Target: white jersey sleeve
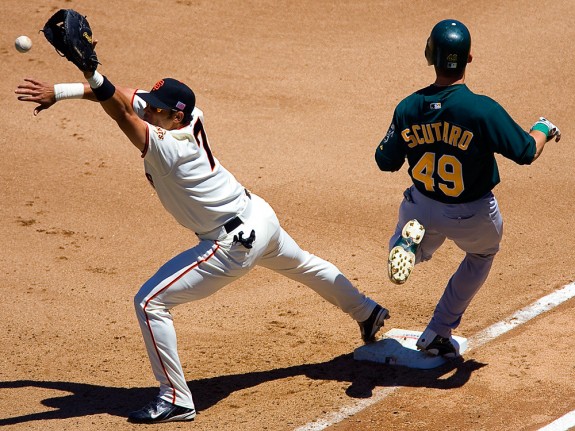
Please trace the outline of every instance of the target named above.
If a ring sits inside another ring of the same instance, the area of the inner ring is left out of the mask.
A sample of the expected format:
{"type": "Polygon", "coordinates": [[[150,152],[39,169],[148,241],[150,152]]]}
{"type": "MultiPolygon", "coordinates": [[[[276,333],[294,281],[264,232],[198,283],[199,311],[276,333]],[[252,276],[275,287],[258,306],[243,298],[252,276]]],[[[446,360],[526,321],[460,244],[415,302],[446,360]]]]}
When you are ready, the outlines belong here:
{"type": "Polygon", "coordinates": [[[141,90],[137,90],[133,96],[132,99],[132,106],[135,112],[139,117],[143,119],[144,112],[144,108],[145,108],[147,104],[146,103],[142,98],[138,96],[138,93],[146,92],[141,90]]]}

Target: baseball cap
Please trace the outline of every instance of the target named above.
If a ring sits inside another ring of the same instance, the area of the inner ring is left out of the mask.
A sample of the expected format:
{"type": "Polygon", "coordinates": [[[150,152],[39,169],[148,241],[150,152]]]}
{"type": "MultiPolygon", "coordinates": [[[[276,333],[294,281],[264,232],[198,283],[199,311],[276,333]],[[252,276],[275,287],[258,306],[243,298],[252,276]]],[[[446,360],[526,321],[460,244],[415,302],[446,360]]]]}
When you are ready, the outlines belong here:
{"type": "Polygon", "coordinates": [[[138,93],[138,96],[151,106],[159,108],[184,112],[184,122],[189,121],[195,105],[195,94],[187,85],[173,78],[165,78],[158,81],[153,87],[149,93],[138,93]]]}

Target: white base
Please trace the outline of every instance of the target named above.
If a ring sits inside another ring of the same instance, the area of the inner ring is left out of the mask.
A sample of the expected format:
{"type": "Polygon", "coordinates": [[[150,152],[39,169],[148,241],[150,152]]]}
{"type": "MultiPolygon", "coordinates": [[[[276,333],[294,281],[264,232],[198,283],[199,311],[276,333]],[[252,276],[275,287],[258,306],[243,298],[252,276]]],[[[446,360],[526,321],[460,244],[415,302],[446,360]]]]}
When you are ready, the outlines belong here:
{"type": "MultiPolygon", "coordinates": [[[[405,366],[410,368],[425,369],[435,368],[445,363],[447,360],[440,356],[431,356],[416,349],[416,343],[422,332],[394,328],[383,335],[381,339],[376,342],[359,347],[354,352],[354,360],[368,361],[393,365],[405,366]]],[[[460,354],[463,354],[467,348],[467,339],[459,336],[452,336],[460,345],[460,354]]]]}

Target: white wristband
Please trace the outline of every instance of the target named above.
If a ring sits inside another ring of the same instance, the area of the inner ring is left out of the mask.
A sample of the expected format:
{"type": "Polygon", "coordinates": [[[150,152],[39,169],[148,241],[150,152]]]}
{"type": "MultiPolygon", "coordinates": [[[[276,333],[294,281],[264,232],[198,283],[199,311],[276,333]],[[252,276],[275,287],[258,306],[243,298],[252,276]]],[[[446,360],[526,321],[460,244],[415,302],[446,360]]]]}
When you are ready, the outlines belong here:
{"type": "Polygon", "coordinates": [[[98,88],[102,85],[104,81],[104,77],[97,71],[94,71],[93,75],[89,78],[87,80],[89,84],[92,89],[97,88],[98,88]]]}
{"type": "Polygon", "coordinates": [[[54,84],[54,90],[55,100],[57,101],[65,99],[81,99],[84,95],[84,84],[80,83],[63,83],[59,84],[54,84]]]}

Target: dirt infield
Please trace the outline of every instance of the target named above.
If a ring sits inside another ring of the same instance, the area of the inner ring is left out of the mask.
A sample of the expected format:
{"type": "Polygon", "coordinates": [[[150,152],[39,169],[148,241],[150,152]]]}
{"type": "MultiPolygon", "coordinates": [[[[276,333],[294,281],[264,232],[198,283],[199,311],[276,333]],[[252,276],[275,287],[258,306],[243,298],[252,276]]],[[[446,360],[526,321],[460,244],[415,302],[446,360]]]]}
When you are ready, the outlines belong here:
{"type": "MultiPolygon", "coordinates": [[[[504,240],[488,281],[472,303],[456,333],[467,338],[575,279],[574,191],[575,79],[573,61],[575,1],[401,1],[308,2],[168,0],[163,2],[69,0],[62,2],[4,0],[0,23],[0,96],[4,109],[0,164],[1,309],[0,426],[11,430],[88,430],[153,428],[126,423],[126,414],[150,400],[157,392],[131,302],[140,285],[173,255],[196,244],[195,236],[178,225],[162,207],[145,179],[140,155],[98,105],[82,101],[63,101],[34,118],[33,105],[18,102],[13,91],[25,76],[53,82],[79,82],[81,74],[51,48],[38,31],[55,9],[73,8],[88,16],[97,40],[102,72],[116,83],[148,89],[161,77],[177,77],[196,91],[214,154],[244,185],[271,202],[287,231],[306,249],[336,264],[362,290],[392,311],[388,326],[422,331],[446,283],[463,256],[452,243],[446,243],[431,261],[418,266],[408,284],[399,287],[387,281],[385,249],[409,175],[380,173],[372,155],[388,127],[395,105],[406,95],[430,83],[434,75],[423,59],[424,41],[433,25],[444,17],[465,21],[472,33],[474,60],[467,70],[470,89],[496,98],[525,129],[543,114],[562,127],[563,141],[550,144],[533,166],[518,166],[500,157],[502,183],[495,189],[505,221],[504,240]],[[29,34],[35,46],[23,55],[12,47],[15,37],[29,34]]],[[[355,362],[351,352],[361,344],[357,324],[305,287],[260,268],[209,298],[174,309],[181,359],[200,414],[193,423],[156,426],[162,429],[235,430],[293,430],[387,387],[400,387],[383,400],[328,429],[339,430],[536,430],[575,409],[573,330],[573,299],[467,354],[463,363],[424,372],[355,362]]]]}

